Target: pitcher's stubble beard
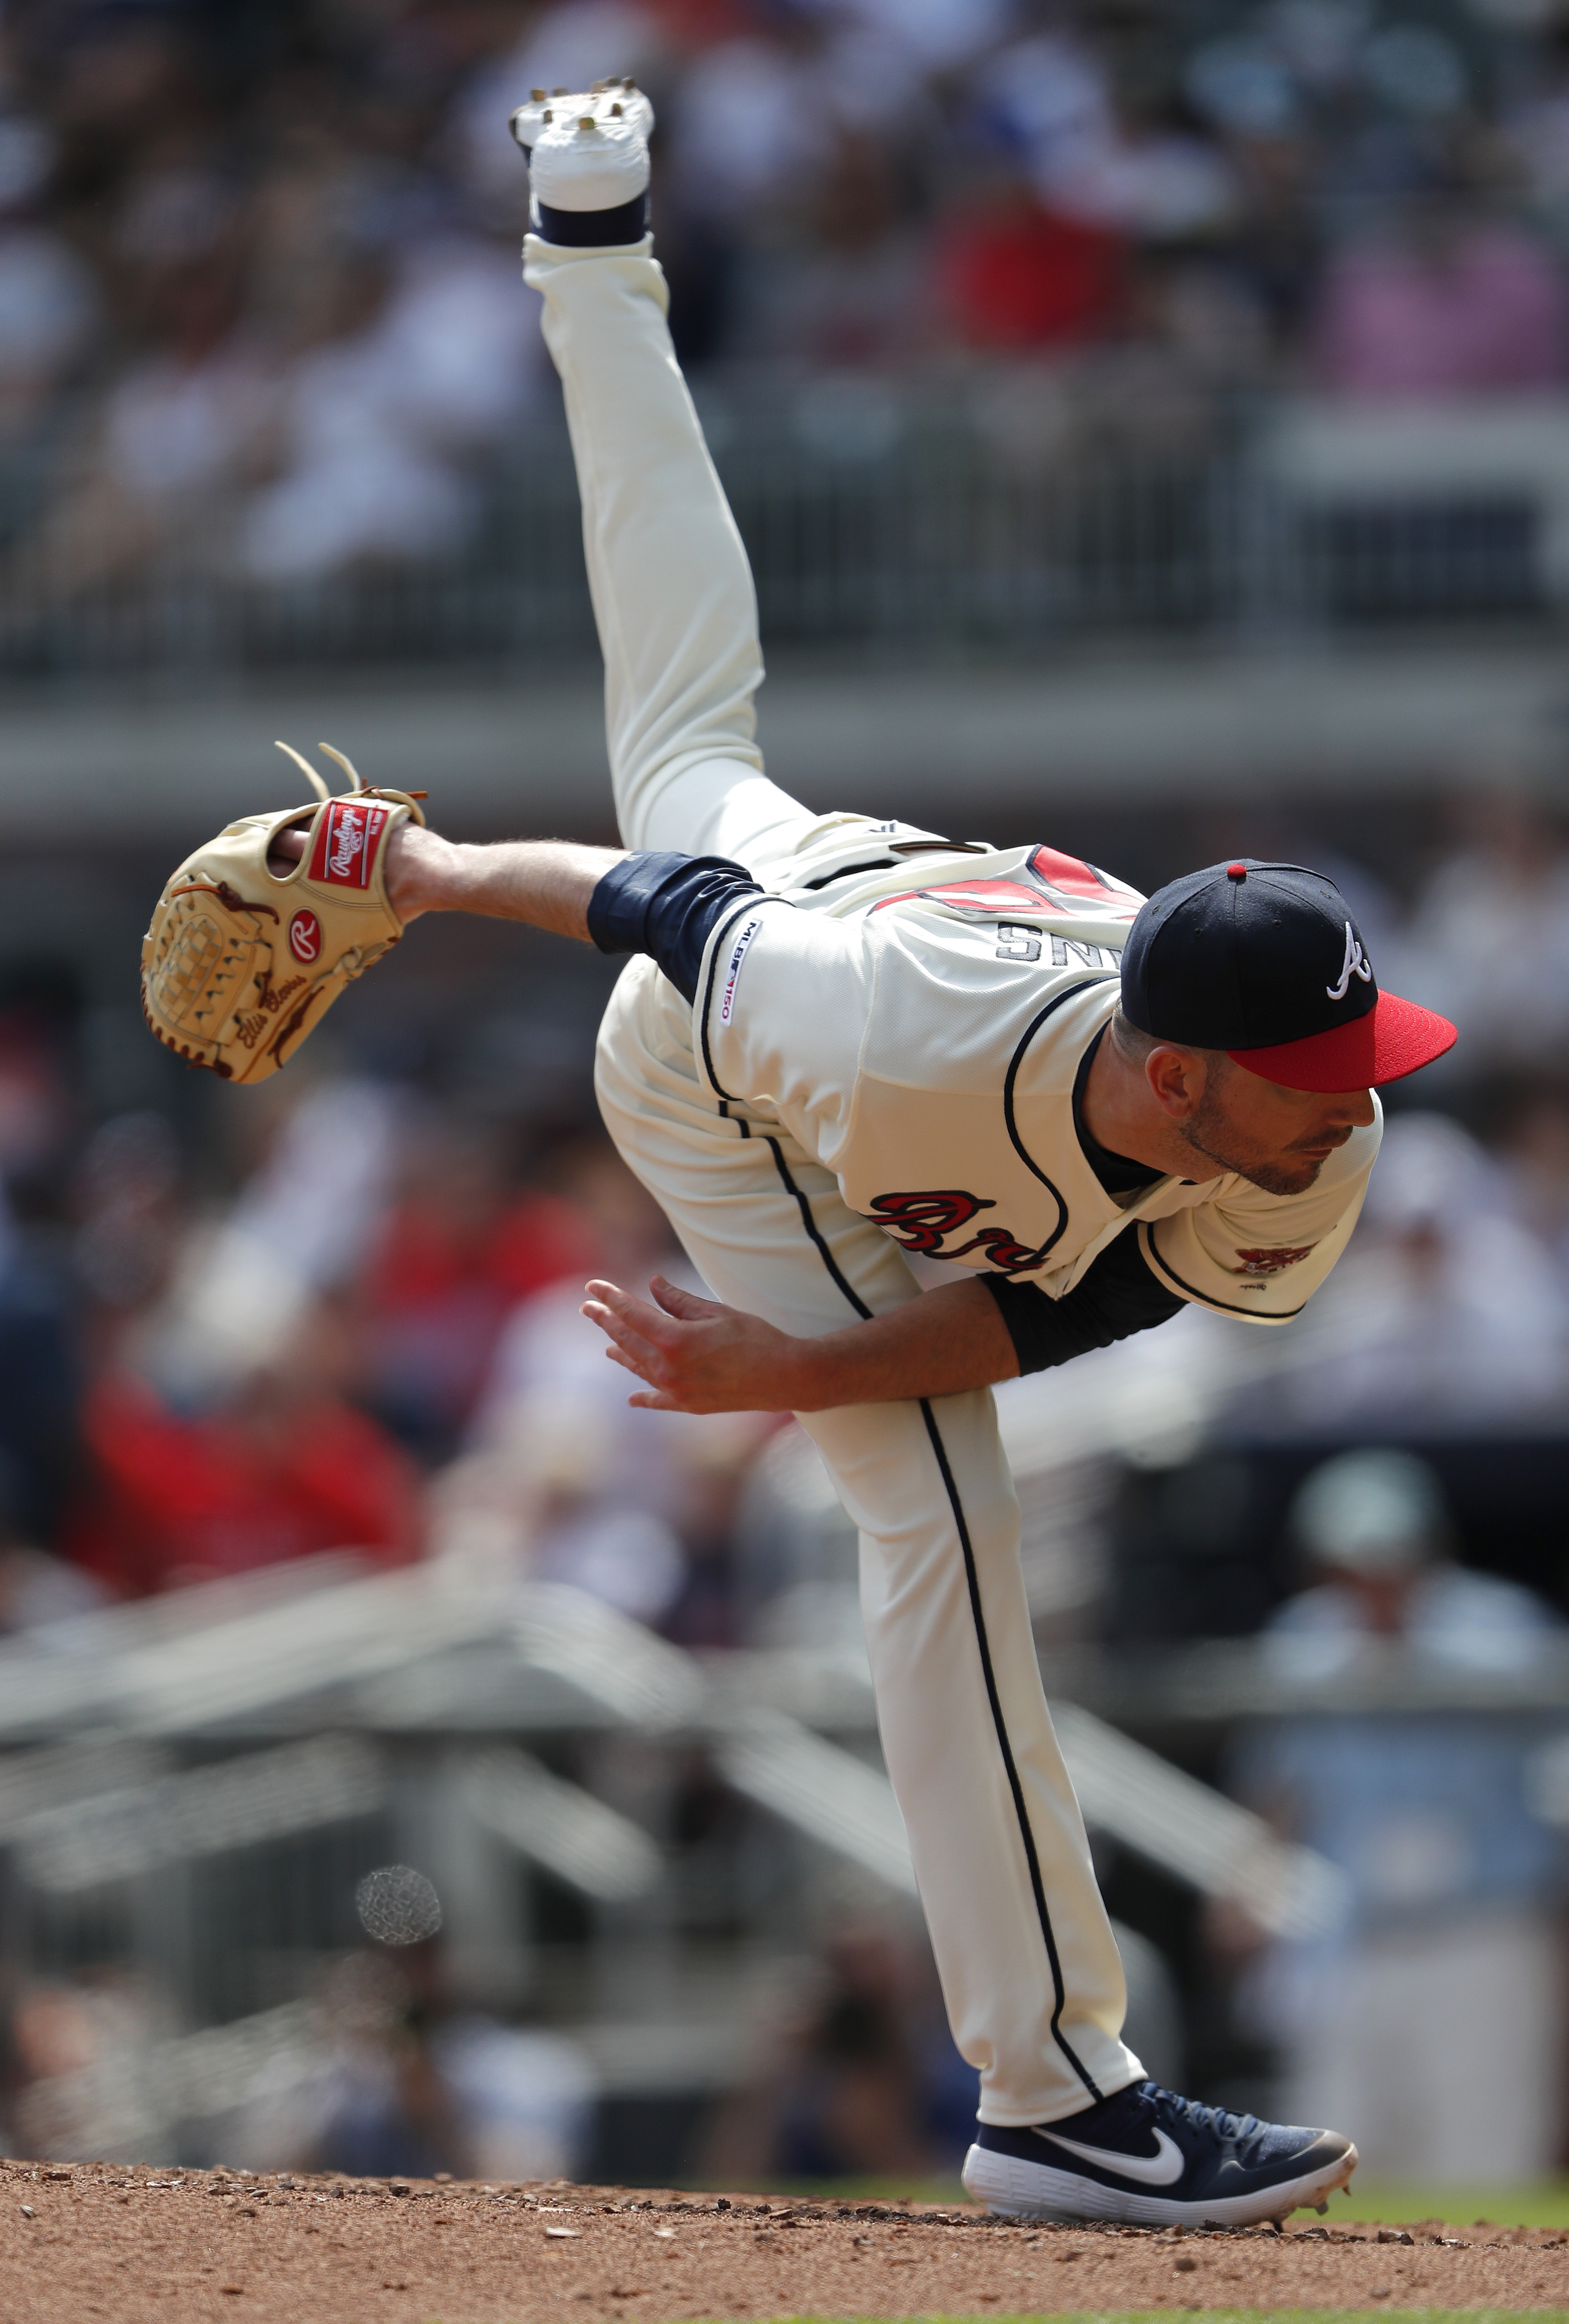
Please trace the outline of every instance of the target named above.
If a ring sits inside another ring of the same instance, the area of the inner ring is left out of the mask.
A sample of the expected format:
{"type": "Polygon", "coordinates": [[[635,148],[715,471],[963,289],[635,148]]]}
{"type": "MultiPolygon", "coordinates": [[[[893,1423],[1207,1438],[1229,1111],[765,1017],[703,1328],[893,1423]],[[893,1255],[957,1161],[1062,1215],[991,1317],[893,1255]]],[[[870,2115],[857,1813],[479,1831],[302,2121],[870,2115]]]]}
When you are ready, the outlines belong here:
{"type": "Polygon", "coordinates": [[[1330,1150],[1344,1145],[1352,1134],[1351,1130],[1315,1131],[1303,1139],[1298,1148],[1266,1148],[1251,1140],[1232,1120],[1220,1091],[1207,1086],[1193,1118],[1180,1131],[1186,1143],[1207,1161],[1242,1176],[1261,1190],[1281,1197],[1306,1193],[1315,1183],[1330,1150]]]}

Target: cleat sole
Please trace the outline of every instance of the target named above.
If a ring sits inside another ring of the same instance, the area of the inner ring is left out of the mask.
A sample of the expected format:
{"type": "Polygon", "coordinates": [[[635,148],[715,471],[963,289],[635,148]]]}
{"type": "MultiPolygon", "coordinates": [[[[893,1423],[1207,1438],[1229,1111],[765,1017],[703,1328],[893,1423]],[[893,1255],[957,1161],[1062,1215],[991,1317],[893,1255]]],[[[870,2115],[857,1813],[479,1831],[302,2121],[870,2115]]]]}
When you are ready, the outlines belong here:
{"type": "Polygon", "coordinates": [[[995,2216],[1025,2219],[1098,2220],[1149,2226],[1237,2227],[1278,2222],[1300,2208],[1322,2208],[1331,2193],[1347,2185],[1359,2162],[1354,2145],[1296,2178],[1237,2197],[1187,2202],[1113,2188],[1075,2173],[974,2145],[970,2148],[961,2175],[967,2191],[995,2216]]]}

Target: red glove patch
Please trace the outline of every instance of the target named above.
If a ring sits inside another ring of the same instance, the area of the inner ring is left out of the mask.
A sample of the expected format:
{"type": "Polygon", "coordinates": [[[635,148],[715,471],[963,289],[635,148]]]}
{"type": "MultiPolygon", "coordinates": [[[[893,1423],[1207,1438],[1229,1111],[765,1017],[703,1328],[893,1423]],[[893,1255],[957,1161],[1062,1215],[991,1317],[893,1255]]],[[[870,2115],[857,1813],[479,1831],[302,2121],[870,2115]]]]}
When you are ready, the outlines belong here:
{"type": "Polygon", "coordinates": [[[325,882],[365,889],[371,884],[377,850],[390,817],[385,806],[342,797],[332,800],[318,821],[309,869],[309,878],[325,882]]]}

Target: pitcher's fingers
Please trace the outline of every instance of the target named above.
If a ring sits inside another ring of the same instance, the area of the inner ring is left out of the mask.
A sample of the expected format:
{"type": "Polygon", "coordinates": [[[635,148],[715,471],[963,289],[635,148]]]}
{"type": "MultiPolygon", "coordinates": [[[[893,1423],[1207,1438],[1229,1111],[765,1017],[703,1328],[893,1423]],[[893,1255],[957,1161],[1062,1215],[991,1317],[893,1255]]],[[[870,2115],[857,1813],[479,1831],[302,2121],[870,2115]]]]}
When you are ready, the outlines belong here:
{"type": "Polygon", "coordinates": [[[281,876],[302,859],[306,852],[309,835],[306,831],[290,827],[274,834],[268,850],[268,866],[281,876]]]}
{"type": "Polygon", "coordinates": [[[723,1312],[721,1304],[695,1295],[657,1275],[651,1279],[650,1288],[660,1307],[669,1315],[685,1321],[706,1321],[723,1312]]]}
{"type": "Polygon", "coordinates": [[[623,1347],[642,1351],[651,1361],[663,1351],[647,1333],[639,1331],[635,1323],[624,1319],[601,1302],[585,1302],[579,1311],[608,1337],[623,1347]]]}
{"type": "MultiPolygon", "coordinates": [[[[612,1285],[607,1284],[588,1286],[589,1293],[600,1295],[592,1303],[618,1317],[623,1324],[657,1346],[669,1348],[676,1346],[681,1327],[656,1308],[612,1285]]],[[[597,1314],[594,1318],[603,1330],[610,1328],[597,1314]]]]}
{"type": "Polygon", "coordinates": [[[638,1319],[644,1328],[651,1325],[662,1330],[668,1328],[667,1319],[659,1309],[608,1280],[595,1279],[585,1286],[586,1298],[628,1320],[638,1319]]]}
{"type": "Polygon", "coordinates": [[[616,1314],[600,1300],[586,1300],[580,1304],[579,1313],[608,1336],[614,1338],[623,1334],[626,1328],[616,1314]]]}

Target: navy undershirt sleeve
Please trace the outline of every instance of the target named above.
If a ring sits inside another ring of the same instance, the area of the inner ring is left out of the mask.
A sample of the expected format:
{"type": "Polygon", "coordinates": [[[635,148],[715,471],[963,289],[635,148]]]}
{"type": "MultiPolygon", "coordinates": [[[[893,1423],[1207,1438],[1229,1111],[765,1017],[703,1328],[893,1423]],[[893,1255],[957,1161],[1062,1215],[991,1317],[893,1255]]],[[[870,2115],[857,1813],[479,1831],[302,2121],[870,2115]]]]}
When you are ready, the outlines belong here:
{"type": "Polygon", "coordinates": [[[996,1302],[1015,1348],[1021,1375],[1053,1367],[1164,1322],[1188,1303],[1159,1283],[1148,1266],[1134,1231],[1120,1235],[1095,1260],[1079,1283],[1061,1299],[1052,1299],[1040,1286],[991,1274],[979,1277],[996,1302]]]}
{"type": "Polygon", "coordinates": [[[603,877],[593,890],[586,915],[589,936],[601,951],[611,954],[632,952],[648,953],[689,1002],[694,1003],[704,950],[715,924],[747,896],[764,892],[743,866],[728,859],[644,850],[628,854],[603,877]]]}

